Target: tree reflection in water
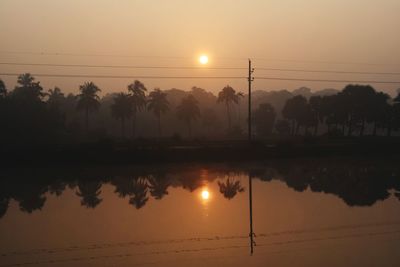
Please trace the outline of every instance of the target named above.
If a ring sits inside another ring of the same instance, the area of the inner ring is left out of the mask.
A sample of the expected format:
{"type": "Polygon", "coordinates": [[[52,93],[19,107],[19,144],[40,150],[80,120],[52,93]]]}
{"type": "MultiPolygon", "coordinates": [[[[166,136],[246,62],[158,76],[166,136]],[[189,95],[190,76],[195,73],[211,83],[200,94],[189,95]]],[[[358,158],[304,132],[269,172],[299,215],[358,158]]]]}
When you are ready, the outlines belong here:
{"type": "Polygon", "coordinates": [[[160,200],[161,199],[166,195],[168,195],[168,191],[167,190],[168,188],[171,184],[167,179],[165,175],[166,174],[162,174],[158,173],[159,174],[149,176],[148,179],[150,191],[151,196],[152,196],[156,199],[160,200]]]}
{"type": "Polygon", "coordinates": [[[150,197],[161,201],[168,193],[168,187],[181,188],[192,192],[203,186],[205,182],[211,185],[214,181],[218,184],[220,193],[227,199],[232,199],[245,190],[240,180],[248,175],[263,182],[280,181],[286,184],[291,189],[301,192],[307,190],[335,195],[341,199],[349,206],[369,206],[393,196],[400,201],[400,167],[396,161],[388,162],[373,160],[343,160],[339,161],[329,160],[303,160],[288,160],[254,164],[221,165],[206,167],[189,167],[179,165],[152,169],[146,168],[132,170],[128,168],[115,175],[112,170],[105,179],[103,171],[94,168],[90,174],[67,170],[55,170],[56,173],[42,173],[25,171],[21,173],[15,170],[2,176],[0,188],[0,218],[4,217],[12,200],[17,202],[21,211],[29,213],[42,209],[46,201],[46,194],[59,196],[68,188],[75,191],[77,196],[81,197],[81,205],[90,208],[95,208],[103,201],[100,197],[102,184],[110,184],[115,187],[114,191],[120,198],[129,198],[129,203],[137,209],[143,208],[148,202],[150,197]],[[221,181],[218,177],[228,177],[221,181]],[[67,174],[60,178],[60,173],[67,174]]]}
{"type": "Polygon", "coordinates": [[[144,177],[140,177],[132,180],[131,179],[129,197],[130,195],[129,203],[136,207],[136,209],[139,209],[143,207],[147,202],[149,198],[147,196],[148,190],[148,186],[147,181],[144,177]]]}
{"type": "Polygon", "coordinates": [[[218,181],[218,185],[219,187],[220,193],[222,193],[225,198],[230,199],[231,199],[237,195],[237,193],[242,192],[244,192],[244,189],[241,185],[240,181],[238,180],[233,180],[231,181],[230,177],[228,177],[225,182],[222,182],[218,181]]]}
{"type": "Polygon", "coordinates": [[[101,189],[102,183],[97,181],[79,181],[78,184],[78,190],[76,193],[76,195],[82,198],[81,201],[81,205],[86,207],[89,208],[94,208],[99,205],[102,201],[103,200],[99,197],[101,193],[101,189]]]}

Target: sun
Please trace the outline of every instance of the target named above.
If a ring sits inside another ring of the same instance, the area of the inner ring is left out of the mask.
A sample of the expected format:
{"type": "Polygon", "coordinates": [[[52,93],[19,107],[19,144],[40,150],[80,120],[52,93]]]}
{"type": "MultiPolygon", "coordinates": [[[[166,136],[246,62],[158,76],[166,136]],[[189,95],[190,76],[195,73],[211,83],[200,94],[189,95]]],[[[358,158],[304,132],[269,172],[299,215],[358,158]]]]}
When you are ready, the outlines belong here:
{"type": "Polygon", "coordinates": [[[199,60],[200,64],[205,65],[209,62],[209,59],[207,55],[201,55],[199,58],[199,60]]]}
{"type": "Polygon", "coordinates": [[[201,193],[201,196],[203,200],[208,200],[210,196],[210,195],[209,191],[205,190],[204,189],[201,193]]]}

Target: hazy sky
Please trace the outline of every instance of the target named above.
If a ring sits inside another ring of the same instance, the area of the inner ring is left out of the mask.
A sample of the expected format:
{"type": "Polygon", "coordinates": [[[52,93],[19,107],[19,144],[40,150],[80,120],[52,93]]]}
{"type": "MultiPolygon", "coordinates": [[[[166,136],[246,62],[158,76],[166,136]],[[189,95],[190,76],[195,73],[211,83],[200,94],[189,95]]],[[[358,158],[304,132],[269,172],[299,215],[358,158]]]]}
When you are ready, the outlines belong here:
{"type": "MultiPolygon", "coordinates": [[[[226,66],[233,67],[247,67],[246,57],[254,58],[254,67],[382,72],[400,72],[400,15],[400,0],[252,0],[204,0],[200,1],[176,0],[0,0],[0,62],[76,64],[139,65],[148,66],[198,66],[197,58],[201,52],[210,55],[210,67],[226,66]],[[58,56],[6,53],[5,52],[62,53],[76,54],[68,56],[58,56]],[[352,64],[348,63],[370,63],[366,64],[352,64]]],[[[173,70],[101,69],[0,65],[0,72],[72,74],[194,76],[246,76],[246,70],[173,70]]],[[[158,87],[165,89],[174,87],[188,90],[195,85],[215,92],[229,83],[239,90],[246,90],[246,80],[181,80],[141,79],[149,88],[158,87]]],[[[44,78],[38,77],[46,89],[57,85],[67,92],[76,92],[79,84],[92,79],[106,92],[124,90],[131,79],[71,78],[44,78]]],[[[344,74],[298,73],[258,70],[254,76],[293,78],[400,81],[400,76],[344,74]]],[[[255,80],[254,89],[290,89],[307,86],[315,90],[325,88],[342,88],[346,83],[327,83],[255,80]]],[[[375,88],[393,93],[400,84],[374,84],[375,88]]],[[[0,76],[10,88],[14,86],[16,78],[0,76]]]]}

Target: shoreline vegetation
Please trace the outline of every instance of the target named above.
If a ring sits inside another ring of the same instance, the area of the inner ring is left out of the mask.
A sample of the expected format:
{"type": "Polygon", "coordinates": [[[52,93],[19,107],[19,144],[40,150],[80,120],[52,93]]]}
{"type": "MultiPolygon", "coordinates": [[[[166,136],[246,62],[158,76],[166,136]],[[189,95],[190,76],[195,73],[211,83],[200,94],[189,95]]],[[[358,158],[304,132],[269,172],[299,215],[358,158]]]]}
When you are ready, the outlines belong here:
{"type": "Polygon", "coordinates": [[[175,89],[162,90],[157,87],[150,92],[141,81],[135,80],[124,91],[100,96],[101,90],[97,85],[89,81],[80,86],[77,93],[65,95],[58,87],[46,91],[32,75],[25,73],[18,77],[16,87],[10,91],[0,79],[0,159],[3,165],[34,164],[107,164],[181,162],[241,161],[291,157],[314,157],[364,155],[376,155],[385,156],[398,154],[400,150],[400,93],[392,97],[385,93],[377,91],[370,85],[349,84],[341,90],[329,89],[313,92],[308,88],[302,87],[291,92],[283,90],[269,92],[260,90],[253,92],[251,102],[252,142],[247,141],[247,128],[248,96],[227,85],[216,94],[194,86],[190,91],[175,89]]]}

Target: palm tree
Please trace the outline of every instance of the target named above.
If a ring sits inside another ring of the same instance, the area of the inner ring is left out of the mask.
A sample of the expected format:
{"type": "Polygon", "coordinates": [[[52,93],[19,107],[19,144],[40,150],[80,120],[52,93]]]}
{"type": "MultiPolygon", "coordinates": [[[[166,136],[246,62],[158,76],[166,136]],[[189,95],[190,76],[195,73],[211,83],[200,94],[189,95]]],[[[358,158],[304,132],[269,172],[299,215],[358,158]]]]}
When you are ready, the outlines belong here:
{"type": "Polygon", "coordinates": [[[63,100],[65,99],[64,93],[62,93],[61,89],[57,87],[53,88],[55,89],[49,89],[47,94],[48,98],[47,102],[48,106],[52,109],[59,109],[63,100]]]}
{"type": "Polygon", "coordinates": [[[219,92],[217,100],[217,103],[223,103],[226,105],[228,122],[228,127],[229,131],[231,128],[231,112],[230,107],[231,109],[231,104],[233,103],[237,104],[239,100],[237,99],[239,98],[235,91],[231,86],[227,85],[219,92]]]}
{"type": "Polygon", "coordinates": [[[111,110],[112,116],[116,119],[121,121],[121,137],[123,137],[125,132],[125,119],[130,118],[132,114],[133,103],[132,100],[128,94],[124,93],[118,93],[114,98],[114,102],[111,106],[111,110]]]}
{"type": "Polygon", "coordinates": [[[146,97],[145,93],[147,90],[143,83],[137,80],[136,79],[133,83],[128,85],[128,90],[131,94],[132,104],[132,116],[132,135],[133,139],[135,137],[136,123],[136,115],[137,111],[139,111],[145,108],[146,104],[146,97]]]}
{"type": "Polygon", "coordinates": [[[142,208],[147,202],[149,198],[147,196],[148,190],[148,186],[147,182],[145,178],[139,177],[138,179],[134,179],[131,183],[130,188],[130,196],[129,203],[133,205],[138,209],[142,208]]]}
{"type": "Polygon", "coordinates": [[[165,174],[159,173],[158,174],[150,176],[148,178],[150,193],[154,198],[159,200],[163,198],[166,195],[168,195],[168,188],[171,184],[170,183],[165,176],[165,174]]]}
{"type": "Polygon", "coordinates": [[[13,92],[13,95],[19,99],[24,101],[28,101],[29,103],[36,102],[41,102],[42,98],[46,95],[42,91],[44,90],[43,89],[40,84],[40,82],[34,82],[35,78],[29,73],[25,73],[20,75],[19,74],[17,82],[18,84],[13,92]]]}
{"type": "Polygon", "coordinates": [[[81,205],[86,207],[89,208],[94,208],[103,200],[99,197],[101,193],[101,186],[102,186],[101,182],[93,181],[79,181],[78,184],[78,190],[76,193],[77,196],[82,197],[81,201],[81,205]]]}
{"type": "Polygon", "coordinates": [[[239,192],[244,192],[244,188],[241,185],[240,181],[231,181],[229,177],[228,177],[225,183],[218,181],[218,184],[220,189],[220,193],[222,193],[226,199],[231,199],[239,192]]]}
{"type": "Polygon", "coordinates": [[[182,120],[183,122],[187,124],[188,130],[188,136],[191,137],[191,124],[192,120],[196,120],[200,115],[199,103],[193,95],[187,95],[189,96],[183,98],[180,104],[177,108],[177,113],[178,119],[182,120]]]}
{"type": "Polygon", "coordinates": [[[169,103],[167,99],[167,94],[163,92],[158,88],[157,88],[150,92],[148,100],[148,110],[152,110],[158,121],[158,126],[159,136],[161,137],[162,132],[161,125],[161,115],[165,113],[169,110],[169,103]]]}
{"type": "Polygon", "coordinates": [[[100,106],[99,97],[97,94],[102,91],[92,82],[86,82],[82,85],[81,85],[79,89],[81,93],[77,96],[78,98],[77,109],[85,111],[86,132],[88,130],[89,122],[89,112],[98,110],[99,106],[100,106]]]}

